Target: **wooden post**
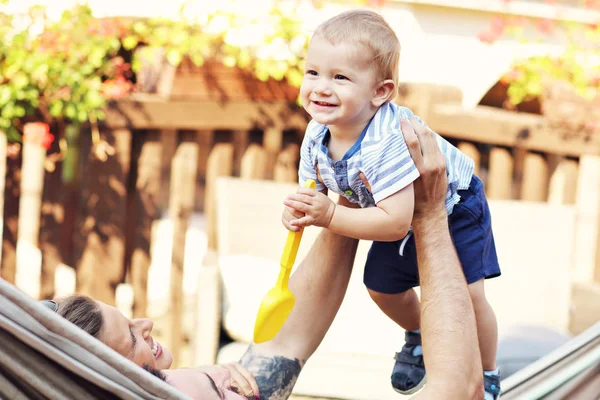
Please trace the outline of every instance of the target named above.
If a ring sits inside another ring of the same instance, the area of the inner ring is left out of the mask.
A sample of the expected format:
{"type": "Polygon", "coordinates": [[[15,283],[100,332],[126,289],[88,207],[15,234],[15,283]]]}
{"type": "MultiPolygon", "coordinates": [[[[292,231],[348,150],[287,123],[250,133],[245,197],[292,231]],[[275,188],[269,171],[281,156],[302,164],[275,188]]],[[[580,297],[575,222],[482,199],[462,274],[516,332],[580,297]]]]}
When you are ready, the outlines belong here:
{"type": "Polygon", "coordinates": [[[177,363],[182,340],[183,281],[185,241],[190,217],[193,211],[198,162],[198,146],[195,136],[187,132],[181,134],[181,139],[172,162],[169,212],[173,223],[173,241],[170,286],[168,337],[171,351],[177,363]]]}
{"type": "Polygon", "coordinates": [[[489,168],[487,187],[487,195],[489,199],[506,200],[512,198],[513,162],[513,159],[509,151],[503,148],[493,148],[490,153],[489,168]]]}
{"type": "Polygon", "coordinates": [[[296,144],[290,144],[278,155],[274,173],[274,180],[282,182],[298,182],[298,170],[299,150],[299,146],[296,144]]]}
{"type": "Polygon", "coordinates": [[[81,213],[80,235],[83,240],[82,254],[77,265],[77,291],[110,305],[115,305],[115,293],[117,285],[121,283],[125,276],[125,248],[127,209],[127,186],[130,169],[131,141],[131,131],[124,129],[103,131],[103,137],[114,149],[114,155],[109,155],[106,161],[99,160],[90,149],[84,150],[90,145],[88,135],[83,135],[82,154],[86,154],[88,158],[86,168],[82,173],[82,194],[83,199],[81,213]]]}
{"type": "Polygon", "coordinates": [[[521,199],[527,201],[546,202],[548,194],[548,165],[543,155],[529,152],[525,156],[523,166],[523,175],[521,187],[521,199]]]}
{"type": "MultiPolygon", "coordinates": [[[[54,170],[46,171],[44,178],[41,217],[39,243],[41,254],[41,272],[40,299],[50,299],[55,297],[55,291],[56,269],[63,261],[60,242],[65,241],[64,233],[65,211],[64,202],[70,195],[72,188],[72,182],[63,181],[62,176],[67,175],[73,171],[65,171],[64,160],[55,161],[54,170]]],[[[57,132],[57,139],[52,143],[49,158],[56,157],[60,154],[59,142],[65,136],[65,132],[57,132]]],[[[78,126],[67,126],[69,130],[75,129],[78,135],[78,126]]],[[[67,209],[69,213],[74,214],[75,206],[67,209]]],[[[73,231],[69,231],[70,239],[73,231]]],[[[69,143],[70,147],[74,143],[69,143]]]]}
{"type": "Polygon", "coordinates": [[[23,146],[23,156],[21,182],[21,195],[19,201],[18,234],[18,247],[24,246],[25,251],[18,251],[18,257],[26,257],[25,261],[17,259],[17,270],[15,282],[18,287],[33,298],[39,298],[40,294],[41,272],[41,266],[37,262],[34,253],[38,248],[39,240],[42,201],[46,154],[47,150],[40,140],[48,130],[48,125],[44,123],[28,123],[24,125],[23,146]]]}
{"type": "Polygon", "coordinates": [[[198,211],[205,211],[205,202],[206,198],[205,194],[206,190],[206,180],[208,160],[213,144],[215,137],[214,131],[207,130],[196,131],[197,142],[199,145],[198,167],[197,178],[195,206],[198,211]]]}
{"type": "Polygon", "coordinates": [[[18,227],[19,205],[22,152],[21,150],[11,156],[7,152],[4,196],[2,246],[2,256],[0,270],[0,276],[9,282],[14,284],[16,279],[16,258],[18,227]]]}
{"type": "Polygon", "coordinates": [[[240,176],[243,179],[259,180],[267,178],[267,165],[269,156],[266,150],[262,147],[256,144],[251,144],[244,154],[241,161],[240,176]]]}
{"type": "Polygon", "coordinates": [[[574,281],[586,283],[600,282],[600,156],[592,156],[584,155],[580,157],[579,174],[577,185],[576,218],[574,241],[574,281]]]}
{"type": "Polygon", "coordinates": [[[460,142],[458,145],[458,149],[474,161],[474,174],[479,175],[480,166],[481,160],[481,155],[476,145],[472,143],[468,142],[460,142]]]}
{"type": "Polygon", "coordinates": [[[566,204],[568,205],[575,204],[576,200],[578,173],[578,165],[577,161],[564,158],[559,161],[550,179],[548,202],[554,204],[566,204]]]}
{"type": "MultiPolygon", "coordinates": [[[[0,210],[4,211],[4,203],[6,180],[7,153],[8,147],[7,138],[5,133],[0,130],[0,210]]],[[[2,265],[0,262],[0,276],[2,276],[2,265]]],[[[0,261],[2,258],[2,253],[0,248],[0,261]]],[[[1,226],[4,224],[0,224],[0,228],[1,226]]]]}
{"type": "Polygon", "coordinates": [[[219,176],[232,176],[233,152],[233,145],[228,143],[220,143],[215,145],[210,155],[208,160],[206,184],[205,203],[205,211],[207,226],[207,232],[208,248],[213,250],[217,248],[216,221],[216,209],[217,205],[216,192],[216,181],[219,176]]]}
{"type": "Polygon", "coordinates": [[[277,125],[264,129],[263,145],[267,153],[267,167],[266,174],[269,179],[273,177],[274,168],[277,156],[280,151],[281,151],[283,142],[283,128],[277,125]]]}
{"type": "Polygon", "coordinates": [[[131,280],[133,288],[133,297],[132,314],[134,318],[146,317],[147,313],[147,294],[148,274],[150,266],[150,255],[151,233],[152,224],[159,214],[159,199],[161,191],[161,160],[162,150],[161,135],[159,131],[151,130],[134,136],[134,152],[137,156],[137,173],[133,206],[130,214],[135,216],[129,220],[134,221],[133,234],[133,248],[131,258],[131,280]]]}
{"type": "Polygon", "coordinates": [[[241,172],[241,165],[243,157],[248,147],[249,137],[249,131],[237,131],[233,133],[234,156],[233,165],[233,173],[235,176],[239,176],[241,172]]]}

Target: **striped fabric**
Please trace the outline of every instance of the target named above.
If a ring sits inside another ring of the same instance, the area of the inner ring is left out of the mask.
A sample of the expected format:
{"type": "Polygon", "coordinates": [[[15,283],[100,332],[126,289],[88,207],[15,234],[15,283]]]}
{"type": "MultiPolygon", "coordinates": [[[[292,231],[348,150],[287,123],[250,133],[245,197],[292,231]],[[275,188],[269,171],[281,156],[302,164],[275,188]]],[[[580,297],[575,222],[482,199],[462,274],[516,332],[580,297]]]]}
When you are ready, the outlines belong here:
{"type": "MultiPolygon", "coordinates": [[[[326,187],[330,190],[346,197],[349,201],[360,204],[361,207],[372,207],[382,200],[406,187],[418,178],[419,174],[410,155],[401,131],[400,120],[413,117],[424,123],[407,108],[388,102],[381,107],[366,127],[357,141],[347,152],[341,160],[333,161],[328,155],[327,142],[330,136],[328,127],[313,120],[308,125],[301,149],[301,159],[299,171],[299,181],[302,186],[306,179],[317,180],[316,171],[320,173],[323,183],[317,182],[317,189],[322,190],[326,187]],[[362,171],[371,187],[370,193],[359,177],[362,171]]],[[[448,189],[446,200],[446,208],[450,214],[454,205],[458,203],[460,198],[456,191],[468,188],[473,172],[474,162],[436,133],[436,139],[447,161],[448,189]]]]}

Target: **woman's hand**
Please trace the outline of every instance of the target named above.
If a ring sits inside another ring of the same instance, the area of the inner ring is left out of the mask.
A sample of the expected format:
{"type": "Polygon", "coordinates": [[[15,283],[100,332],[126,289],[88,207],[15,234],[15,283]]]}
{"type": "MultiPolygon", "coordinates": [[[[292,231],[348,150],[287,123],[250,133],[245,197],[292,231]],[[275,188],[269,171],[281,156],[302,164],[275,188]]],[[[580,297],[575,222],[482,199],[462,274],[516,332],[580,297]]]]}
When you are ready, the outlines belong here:
{"type": "Polygon", "coordinates": [[[258,386],[252,374],[246,369],[238,363],[231,363],[220,365],[228,370],[231,376],[230,389],[231,390],[251,400],[260,398],[258,386]]]}

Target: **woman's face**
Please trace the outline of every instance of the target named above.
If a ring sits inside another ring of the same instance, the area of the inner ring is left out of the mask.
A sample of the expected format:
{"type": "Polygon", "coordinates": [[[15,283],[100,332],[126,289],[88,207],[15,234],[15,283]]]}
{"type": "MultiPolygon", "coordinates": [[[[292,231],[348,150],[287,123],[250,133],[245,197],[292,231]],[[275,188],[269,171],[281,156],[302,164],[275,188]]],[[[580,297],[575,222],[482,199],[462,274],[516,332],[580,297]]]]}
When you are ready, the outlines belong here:
{"type": "Polygon", "coordinates": [[[153,322],[149,319],[135,319],[131,320],[127,318],[117,309],[104,303],[98,301],[104,321],[100,331],[99,338],[102,342],[140,366],[147,364],[151,367],[161,370],[170,368],[173,360],[172,356],[169,350],[163,347],[156,341],[152,338],[151,334],[153,326],[153,322]]]}

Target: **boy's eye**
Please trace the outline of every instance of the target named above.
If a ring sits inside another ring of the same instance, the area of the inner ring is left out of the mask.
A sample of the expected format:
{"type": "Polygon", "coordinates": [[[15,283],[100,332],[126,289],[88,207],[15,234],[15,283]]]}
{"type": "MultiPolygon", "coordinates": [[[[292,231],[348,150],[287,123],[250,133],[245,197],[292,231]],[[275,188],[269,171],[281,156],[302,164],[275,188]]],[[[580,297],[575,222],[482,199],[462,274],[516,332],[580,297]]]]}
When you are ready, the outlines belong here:
{"type": "Polygon", "coordinates": [[[316,71],[312,70],[308,70],[307,69],[306,74],[316,76],[318,75],[316,71]]]}
{"type": "Polygon", "coordinates": [[[336,74],[334,78],[338,80],[348,80],[348,78],[343,75],[337,74],[336,74]]]}

